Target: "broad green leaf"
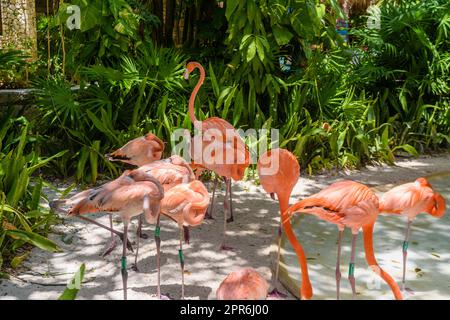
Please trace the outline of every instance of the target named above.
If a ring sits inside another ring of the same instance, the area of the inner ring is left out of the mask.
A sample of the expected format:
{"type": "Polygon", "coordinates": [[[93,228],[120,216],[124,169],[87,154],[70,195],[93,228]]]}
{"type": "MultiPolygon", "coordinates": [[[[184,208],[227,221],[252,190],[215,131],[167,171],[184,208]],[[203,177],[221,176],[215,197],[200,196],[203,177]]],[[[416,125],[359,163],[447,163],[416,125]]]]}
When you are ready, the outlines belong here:
{"type": "Polygon", "coordinates": [[[225,14],[227,19],[229,20],[231,17],[231,16],[239,4],[240,1],[238,0],[228,0],[224,3],[226,3],[226,10],[225,14]]]}
{"type": "Polygon", "coordinates": [[[273,34],[278,45],[282,46],[288,44],[291,39],[292,39],[293,35],[293,34],[286,29],[278,25],[274,25],[272,28],[273,34]]]}
{"type": "Polygon", "coordinates": [[[247,54],[246,61],[249,62],[255,57],[256,51],[257,50],[256,43],[256,39],[249,44],[247,51],[247,54]]]}
{"type": "Polygon", "coordinates": [[[28,257],[29,253],[30,252],[27,252],[20,256],[16,256],[12,259],[11,264],[10,262],[12,268],[15,269],[28,257]]]}
{"type": "Polygon", "coordinates": [[[398,146],[393,149],[393,151],[394,151],[398,149],[402,149],[408,153],[414,156],[419,156],[419,154],[416,149],[412,146],[408,144],[403,144],[405,145],[398,146]]]}
{"type": "Polygon", "coordinates": [[[10,236],[23,240],[32,244],[42,249],[47,251],[54,252],[61,251],[61,250],[57,244],[56,244],[52,241],[38,234],[33,232],[29,232],[21,230],[9,230],[5,232],[10,236]]]}
{"type": "Polygon", "coordinates": [[[85,270],[85,264],[83,263],[68,284],[66,288],[59,298],[57,299],[60,300],[75,300],[76,297],[78,293],[81,288],[81,285],[84,278],[85,270]]]}

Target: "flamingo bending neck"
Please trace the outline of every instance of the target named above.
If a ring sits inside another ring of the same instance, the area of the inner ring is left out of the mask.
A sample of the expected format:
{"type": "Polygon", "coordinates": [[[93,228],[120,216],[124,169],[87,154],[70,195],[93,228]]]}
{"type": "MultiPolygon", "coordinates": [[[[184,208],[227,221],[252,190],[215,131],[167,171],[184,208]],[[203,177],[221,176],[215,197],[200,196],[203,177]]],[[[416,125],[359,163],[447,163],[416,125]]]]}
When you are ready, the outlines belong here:
{"type": "Polygon", "coordinates": [[[313,290],[310,281],[308,272],[307,261],[305,253],[300,243],[297,239],[293,231],[292,226],[286,212],[289,207],[289,196],[285,196],[284,194],[276,194],[279,200],[279,204],[281,215],[281,219],[283,223],[283,227],[284,231],[296,254],[301,270],[302,281],[301,285],[300,294],[301,298],[307,300],[311,299],[313,294],[313,290]]]}
{"type": "Polygon", "coordinates": [[[373,244],[373,235],[374,223],[363,227],[364,248],[366,260],[371,269],[376,273],[388,284],[392,291],[396,300],[403,300],[402,294],[399,287],[392,277],[382,269],[378,264],[374,255],[373,244]]]}

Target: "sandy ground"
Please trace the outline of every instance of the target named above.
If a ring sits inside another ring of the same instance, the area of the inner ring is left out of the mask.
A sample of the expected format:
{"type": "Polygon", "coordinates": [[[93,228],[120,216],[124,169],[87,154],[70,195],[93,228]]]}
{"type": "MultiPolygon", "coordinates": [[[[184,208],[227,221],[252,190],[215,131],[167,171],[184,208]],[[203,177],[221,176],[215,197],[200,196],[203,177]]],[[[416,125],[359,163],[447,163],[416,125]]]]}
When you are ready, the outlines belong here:
{"type": "MultiPolygon", "coordinates": [[[[214,299],[216,289],[228,273],[243,267],[252,267],[258,270],[267,280],[271,281],[275,247],[274,242],[279,220],[278,205],[259,187],[250,182],[241,182],[233,185],[235,222],[228,224],[227,243],[235,250],[222,252],[218,250],[222,238],[223,218],[222,201],[224,193],[222,186],[216,205],[215,220],[205,220],[204,224],[191,230],[191,244],[184,245],[185,261],[185,294],[187,299],[214,299]]],[[[37,249],[33,250],[18,272],[0,283],[0,299],[57,299],[64,289],[66,284],[82,263],[86,263],[86,275],[77,299],[122,299],[122,285],[119,263],[121,252],[120,244],[106,259],[99,256],[109,239],[108,231],[75,219],[64,219],[62,224],[55,227],[50,237],[62,247],[63,253],[50,253],[37,249]]],[[[331,183],[343,178],[359,181],[373,187],[410,181],[418,177],[450,171],[450,155],[399,160],[395,166],[383,166],[369,167],[359,171],[350,171],[311,176],[302,176],[292,194],[291,204],[297,199],[311,194],[331,183]]],[[[411,248],[408,276],[413,290],[422,281],[413,269],[421,266],[423,278],[432,283],[441,283],[440,289],[420,288],[425,294],[415,294],[412,298],[450,298],[450,256],[447,251],[450,238],[449,215],[446,215],[447,229],[439,229],[439,225],[426,217],[413,226],[412,240],[424,245],[430,254],[423,256],[418,255],[414,243],[411,248]],[[432,224],[437,229],[426,230],[427,224],[432,224]],[[434,240],[437,244],[435,248],[429,246],[434,240]]],[[[315,293],[314,299],[334,299],[335,284],[334,280],[336,227],[327,226],[313,217],[307,217],[299,227],[303,232],[300,237],[308,253],[311,272],[311,279],[315,293]]],[[[138,266],[139,272],[129,270],[128,299],[156,299],[156,251],[153,239],[153,226],[145,225],[143,230],[150,238],[141,242],[138,266]]],[[[161,228],[162,247],[161,274],[162,292],[179,300],[181,278],[178,256],[179,233],[177,225],[163,218],[161,228]]],[[[381,266],[392,264],[385,269],[392,272],[395,279],[400,279],[401,244],[405,221],[390,219],[391,230],[385,234],[387,240],[375,250],[381,266]]],[[[361,246],[363,241],[359,241],[356,275],[364,278],[358,284],[359,299],[385,298],[390,299],[389,291],[383,283],[380,290],[364,290],[370,276],[365,267],[361,246]]],[[[342,261],[343,286],[343,298],[350,298],[350,289],[345,277],[348,263],[350,234],[348,232],[344,241],[342,261]]],[[[282,265],[296,278],[296,264],[289,264],[289,247],[282,251],[288,266],[282,265]]],[[[279,283],[279,288],[288,294],[288,299],[296,299],[279,283]]],[[[137,224],[135,220],[130,237],[131,241],[135,240],[134,230],[137,224]]],[[[98,220],[106,224],[108,220],[106,216],[99,216],[98,220]]],[[[133,261],[133,253],[128,255],[129,267],[133,261]]],[[[283,282],[287,284],[298,281],[286,278],[283,282]]],[[[120,230],[122,225],[116,221],[116,227],[120,230]]]]}

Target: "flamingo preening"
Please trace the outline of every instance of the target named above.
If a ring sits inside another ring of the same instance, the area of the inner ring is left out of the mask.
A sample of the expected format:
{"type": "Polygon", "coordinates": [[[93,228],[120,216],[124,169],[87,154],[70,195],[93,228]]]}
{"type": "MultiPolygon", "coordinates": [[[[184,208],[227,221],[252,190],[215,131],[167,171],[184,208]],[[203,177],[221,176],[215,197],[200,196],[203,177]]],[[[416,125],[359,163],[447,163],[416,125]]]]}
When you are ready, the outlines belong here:
{"type": "MultiPolygon", "coordinates": [[[[104,156],[110,161],[118,161],[130,164],[136,166],[141,166],[161,159],[164,148],[164,144],[158,137],[151,133],[149,133],[144,136],[133,139],[120,148],[104,156]]],[[[53,209],[58,210],[61,205],[67,205],[71,207],[75,206],[78,202],[92,192],[92,189],[88,189],[75,195],[69,199],[53,201],[52,204],[53,209]]],[[[112,215],[109,215],[110,229],[111,235],[109,245],[102,255],[103,256],[109,255],[115,248],[117,244],[114,236],[112,215]]],[[[129,171],[125,171],[122,176],[102,186],[101,187],[103,191],[116,189],[122,182],[128,181],[121,178],[128,176],[129,171]]],[[[138,242],[141,237],[146,239],[147,237],[141,233],[142,218],[140,217],[137,231],[138,237],[138,242]]],[[[132,249],[131,244],[128,243],[130,249],[132,249]]],[[[100,226],[97,222],[95,224],[100,226]]]]}
{"type": "Polygon", "coordinates": [[[273,199],[275,193],[279,202],[280,214],[280,224],[278,232],[278,239],[277,258],[275,275],[273,285],[273,289],[270,293],[271,296],[284,296],[277,290],[277,285],[279,269],[280,251],[281,244],[282,226],[287,237],[293,247],[298,259],[302,274],[301,295],[302,299],[310,299],[312,296],[312,289],[308,274],[307,263],[306,257],[303,249],[296,237],[292,229],[290,221],[286,215],[286,211],[289,206],[289,200],[292,191],[300,176],[300,167],[298,162],[294,155],[287,150],[276,148],[268,151],[259,157],[257,166],[260,182],[265,191],[270,194],[273,199]]]}
{"type": "MultiPolygon", "coordinates": [[[[186,227],[191,227],[199,225],[202,223],[209,205],[210,196],[207,190],[203,183],[197,180],[191,181],[193,182],[178,184],[166,192],[162,201],[161,202],[161,213],[174,221],[178,224],[180,231],[179,253],[179,257],[181,269],[182,285],[181,298],[184,299],[184,271],[183,238],[186,227]]],[[[151,223],[152,215],[146,220],[151,223]]]]}
{"type": "Polygon", "coordinates": [[[205,71],[201,64],[197,62],[188,62],[184,75],[185,79],[188,80],[191,73],[197,68],[200,72],[200,77],[189,99],[189,115],[190,119],[198,133],[194,134],[192,141],[191,156],[193,156],[193,162],[194,166],[205,168],[214,172],[219,176],[224,177],[226,186],[224,205],[224,226],[223,239],[220,250],[228,250],[232,248],[225,245],[226,233],[227,216],[230,212],[229,222],[233,220],[233,212],[231,204],[232,195],[231,186],[231,179],[237,181],[243,179],[245,171],[250,162],[250,155],[246,145],[233,126],[225,120],[217,117],[212,117],[199,122],[195,115],[195,101],[197,94],[205,79],[205,71]]]}
{"type": "MultiPolygon", "coordinates": [[[[127,266],[127,242],[128,226],[132,217],[137,216],[144,212],[146,217],[152,217],[157,223],[157,227],[159,230],[160,203],[164,196],[164,191],[158,180],[151,176],[142,172],[135,171],[133,172],[126,172],[126,175],[121,176],[120,183],[115,183],[116,188],[111,188],[111,184],[105,184],[104,188],[100,187],[92,190],[73,207],[68,212],[68,216],[79,216],[85,214],[99,212],[107,212],[111,214],[118,214],[122,219],[124,226],[123,248],[121,262],[121,270],[123,285],[124,300],[127,300],[127,281],[128,277],[127,266]]],[[[158,288],[158,295],[160,295],[159,286],[158,288]]],[[[158,279],[160,271],[158,267],[158,279]]],[[[158,261],[159,259],[159,249],[158,251],[158,261]]]]}
{"type": "Polygon", "coordinates": [[[265,300],[267,296],[269,285],[265,279],[255,270],[251,268],[244,268],[229,274],[222,282],[216,292],[217,300],[265,300]]]}
{"type": "Polygon", "coordinates": [[[337,299],[340,299],[340,281],[341,277],[340,266],[341,244],[344,229],[346,227],[350,228],[352,232],[351,259],[349,266],[349,278],[354,298],[356,293],[355,279],[354,275],[356,239],[360,229],[362,228],[363,232],[366,261],[373,271],[379,275],[390,287],[397,301],[403,298],[400,289],[392,277],[379,267],[374,255],[373,246],[373,230],[375,222],[379,213],[379,200],[375,193],[368,187],[362,184],[353,181],[345,180],[334,183],[316,194],[306,198],[296,203],[287,210],[286,215],[290,217],[296,212],[308,213],[316,216],[321,219],[336,224],[339,230],[336,272],[337,299]]]}
{"type": "Polygon", "coordinates": [[[427,213],[435,217],[440,218],[444,216],[446,209],[445,199],[438,192],[434,191],[427,179],[423,178],[418,178],[415,182],[403,184],[393,188],[382,196],[380,203],[380,212],[399,214],[407,218],[407,224],[404,243],[402,247],[403,259],[402,289],[405,290],[406,264],[411,225],[419,213],[427,213]]]}

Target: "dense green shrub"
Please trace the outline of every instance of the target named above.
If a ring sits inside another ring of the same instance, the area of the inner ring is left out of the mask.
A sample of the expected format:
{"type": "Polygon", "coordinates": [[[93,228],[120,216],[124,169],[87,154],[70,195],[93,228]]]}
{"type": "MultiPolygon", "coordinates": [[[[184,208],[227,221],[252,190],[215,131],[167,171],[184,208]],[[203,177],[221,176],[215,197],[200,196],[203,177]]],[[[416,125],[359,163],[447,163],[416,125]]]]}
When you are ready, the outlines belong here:
{"type": "Polygon", "coordinates": [[[23,117],[14,119],[10,110],[4,114],[0,120],[0,227],[0,269],[2,268],[4,257],[11,258],[10,266],[15,267],[22,261],[27,253],[12,257],[24,244],[29,243],[45,250],[54,251],[59,250],[56,244],[42,236],[48,232],[51,222],[55,220],[55,216],[40,206],[43,198],[42,189],[44,182],[40,177],[35,179],[34,184],[29,183],[31,175],[54,159],[60,156],[63,152],[45,159],[41,158],[35,151],[26,151],[35,139],[29,136],[29,122],[23,117]]]}

